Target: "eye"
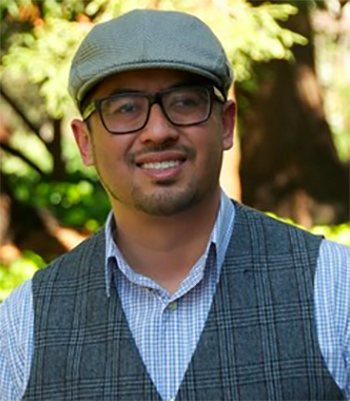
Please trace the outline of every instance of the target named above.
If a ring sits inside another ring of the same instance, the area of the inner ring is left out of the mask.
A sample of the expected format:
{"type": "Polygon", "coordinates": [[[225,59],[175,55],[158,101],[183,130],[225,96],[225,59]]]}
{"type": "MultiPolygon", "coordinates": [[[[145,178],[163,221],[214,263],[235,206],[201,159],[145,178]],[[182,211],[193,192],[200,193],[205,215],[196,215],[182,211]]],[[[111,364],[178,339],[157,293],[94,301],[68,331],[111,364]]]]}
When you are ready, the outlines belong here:
{"type": "Polygon", "coordinates": [[[138,113],[143,111],[143,100],[137,97],[128,96],[126,97],[121,97],[106,99],[101,106],[102,111],[105,116],[121,116],[134,115],[138,113]]]}
{"type": "Polygon", "coordinates": [[[134,103],[124,103],[126,104],[119,105],[115,107],[114,113],[126,114],[135,112],[140,108],[134,103]]]}
{"type": "Polygon", "coordinates": [[[203,89],[199,88],[190,88],[186,89],[177,90],[173,92],[169,93],[167,100],[167,107],[174,111],[182,111],[180,112],[195,110],[202,107],[207,105],[209,100],[207,92],[203,89]]]}
{"type": "Polygon", "coordinates": [[[181,88],[168,93],[166,99],[164,99],[164,105],[166,109],[166,112],[170,114],[171,118],[178,120],[179,119],[183,119],[184,116],[192,116],[196,115],[197,120],[197,114],[203,115],[207,112],[210,102],[210,98],[206,90],[201,88],[181,88]]]}
{"type": "Polygon", "coordinates": [[[171,107],[188,108],[197,107],[200,102],[200,101],[199,97],[195,94],[180,94],[176,96],[173,97],[169,106],[171,107]]]}

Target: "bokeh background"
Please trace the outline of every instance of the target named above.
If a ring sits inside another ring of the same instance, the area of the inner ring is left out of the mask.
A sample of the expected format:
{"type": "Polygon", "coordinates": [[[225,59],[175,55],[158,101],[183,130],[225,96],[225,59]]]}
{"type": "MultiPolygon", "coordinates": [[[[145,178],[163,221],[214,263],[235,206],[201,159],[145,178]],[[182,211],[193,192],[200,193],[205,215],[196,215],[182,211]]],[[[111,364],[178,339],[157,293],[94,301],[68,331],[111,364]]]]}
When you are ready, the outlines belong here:
{"type": "Polygon", "coordinates": [[[226,154],[221,179],[225,191],[231,196],[251,206],[336,241],[350,245],[349,201],[350,106],[350,5],[348,0],[302,1],[199,0],[185,1],[158,0],[148,1],[125,0],[0,0],[1,65],[0,108],[1,183],[0,204],[0,302],[17,286],[55,257],[77,245],[83,239],[103,225],[109,209],[109,204],[94,171],[83,167],[68,122],[79,114],[67,94],[67,81],[70,61],[81,40],[94,25],[136,8],[146,8],[187,11],[207,22],[224,44],[235,71],[235,86],[231,94],[237,99],[238,109],[234,149],[226,154]]]}

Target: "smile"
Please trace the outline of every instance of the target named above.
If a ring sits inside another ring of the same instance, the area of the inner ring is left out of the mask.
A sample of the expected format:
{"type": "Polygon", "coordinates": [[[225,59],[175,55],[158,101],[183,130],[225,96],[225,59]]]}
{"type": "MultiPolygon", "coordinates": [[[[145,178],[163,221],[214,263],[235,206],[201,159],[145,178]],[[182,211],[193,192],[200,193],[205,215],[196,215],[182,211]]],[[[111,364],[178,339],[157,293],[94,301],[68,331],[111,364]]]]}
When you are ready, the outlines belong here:
{"type": "Polygon", "coordinates": [[[178,160],[165,160],[167,161],[157,162],[152,162],[144,163],[140,166],[144,169],[161,170],[165,170],[180,166],[180,161],[178,160]]]}

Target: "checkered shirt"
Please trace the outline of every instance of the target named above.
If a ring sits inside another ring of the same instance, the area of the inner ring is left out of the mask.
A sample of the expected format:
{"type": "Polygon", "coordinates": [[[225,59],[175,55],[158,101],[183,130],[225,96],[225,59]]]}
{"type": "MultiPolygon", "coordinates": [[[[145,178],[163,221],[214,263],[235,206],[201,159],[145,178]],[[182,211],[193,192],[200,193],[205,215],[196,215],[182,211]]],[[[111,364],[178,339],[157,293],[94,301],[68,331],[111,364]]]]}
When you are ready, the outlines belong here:
{"type": "MultiPolygon", "coordinates": [[[[146,368],[163,400],[169,400],[175,397],[204,326],[209,310],[234,223],[234,206],[223,193],[219,214],[206,251],[193,267],[190,273],[174,294],[170,294],[152,280],[133,271],[124,260],[113,240],[113,217],[109,216],[106,226],[106,287],[108,296],[110,285],[116,285],[131,331],[146,368]]],[[[346,399],[350,399],[350,252],[346,247],[327,241],[323,241],[320,250],[315,280],[315,310],[319,342],[327,367],[338,385],[344,392],[346,399]]],[[[5,301],[0,310],[0,401],[18,401],[24,393],[29,378],[33,349],[33,332],[34,322],[31,283],[30,281],[20,287],[5,301]]]]}

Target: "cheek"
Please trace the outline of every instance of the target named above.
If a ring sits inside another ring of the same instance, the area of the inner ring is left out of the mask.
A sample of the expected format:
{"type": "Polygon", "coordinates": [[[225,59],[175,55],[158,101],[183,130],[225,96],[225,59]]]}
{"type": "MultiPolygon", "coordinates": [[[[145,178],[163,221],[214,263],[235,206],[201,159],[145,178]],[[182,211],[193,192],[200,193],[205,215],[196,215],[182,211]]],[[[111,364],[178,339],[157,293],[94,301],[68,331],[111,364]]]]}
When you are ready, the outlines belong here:
{"type": "Polygon", "coordinates": [[[211,125],[208,128],[206,135],[203,135],[203,142],[206,142],[201,146],[206,148],[207,152],[212,155],[218,155],[222,154],[225,148],[225,139],[223,131],[223,127],[221,122],[219,119],[215,119],[211,125]]]}
{"type": "Polygon", "coordinates": [[[103,132],[100,139],[94,142],[94,156],[96,167],[100,175],[101,175],[109,180],[115,180],[113,181],[123,180],[124,176],[128,171],[127,157],[130,147],[130,139],[122,137],[108,135],[108,133],[103,132]]]}
{"type": "Polygon", "coordinates": [[[92,121],[92,134],[94,153],[95,158],[98,164],[112,164],[121,159],[122,159],[123,155],[127,150],[130,139],[123,135],[113,135],[106,131],[99,119],[97,121],[96,119],[92,121]]]}
{"type": "Polygon", "coordinates": [[[200,133],[197,138],[198,138],[195,145],[197,153],[197,171],[200,171],[202,175],[209,177],[210,176],[217,176],[221,167],[222,160],[223,154],[223,144],[222,137],[220,136],[216,125],[216,129],[210,130],[200,133]]]}
{"type": "Polygon", "coordinates": [[[119,153],[117,148],[108,143],[104,144],[100,143],[94,147],[94,158],[96,163],[96,167],[101,171],[102,170],[106,173],[114,173],[116,169],[120,169],[120,164],[121,156],[119,153]]]}

